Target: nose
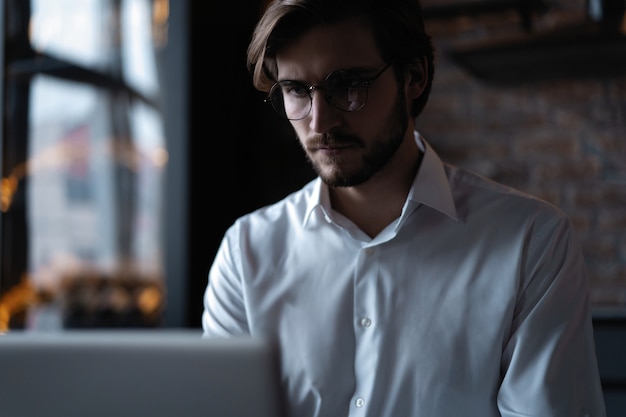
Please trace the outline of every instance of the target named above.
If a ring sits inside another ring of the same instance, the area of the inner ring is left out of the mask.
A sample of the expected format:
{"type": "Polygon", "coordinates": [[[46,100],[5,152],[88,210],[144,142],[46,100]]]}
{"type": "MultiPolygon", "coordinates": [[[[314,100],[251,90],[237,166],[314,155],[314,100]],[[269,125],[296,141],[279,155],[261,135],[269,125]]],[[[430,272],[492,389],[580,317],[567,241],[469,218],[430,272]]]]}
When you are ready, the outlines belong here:
{"type": "Polygon", "coordinates": [[[317,88],[310,92],[311,96],[311,109],[309,115],[309,128],[316,133],[324,133],[329,131],[336,127],[340,122],[340,111],[331,105],[326,99],[324,90],[317,88]]]}

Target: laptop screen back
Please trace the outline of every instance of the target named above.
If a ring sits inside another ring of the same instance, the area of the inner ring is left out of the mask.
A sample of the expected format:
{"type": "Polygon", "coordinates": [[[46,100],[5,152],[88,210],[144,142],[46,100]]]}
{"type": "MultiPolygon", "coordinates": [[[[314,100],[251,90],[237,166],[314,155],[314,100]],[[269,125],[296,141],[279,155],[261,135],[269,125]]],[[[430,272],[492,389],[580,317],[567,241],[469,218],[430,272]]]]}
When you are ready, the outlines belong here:
{"type": "Polygon", "coordinates": [[[119,331],[98,331],[68,331],[56,333],[10,333],[0,336],[0,416],[7,417],[226,417],[283,417],[276,352],[271,344],[263,340],[248,338],[202,339],[200,331],[167,331],[163,330],[119,331]]]}

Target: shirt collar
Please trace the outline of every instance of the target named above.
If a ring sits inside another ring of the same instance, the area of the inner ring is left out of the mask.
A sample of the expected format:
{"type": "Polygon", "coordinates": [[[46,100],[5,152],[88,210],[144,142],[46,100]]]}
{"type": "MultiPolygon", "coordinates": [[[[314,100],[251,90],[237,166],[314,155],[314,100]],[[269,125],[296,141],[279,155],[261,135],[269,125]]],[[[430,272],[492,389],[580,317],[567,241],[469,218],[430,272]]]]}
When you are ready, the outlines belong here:
{"type": "Polygon", "coordinates": [[[425,205],[441,212],[454,220],[458,220],[454,200],[444,165],[440,158],[427,141],[416,131],[414,134],[419,147],[424,152],[420,166],[408,196],[407,201],[411,201],[425,205]]]}
{"type": "MultiPolygon", "coordinates": [[[[418,172],[410,189],[405,208],[412,203],[417,205],[422,204],[441,212],[454,220],[458,218],[450,186],[443,163],[434,150],[416,130],[414,133],[416,142],[424,154],[418,172]]],[[[303,226],[314,219],[313,213],[317,211],[326,221],[330,221],[330,201],[328,187],[318,176],[314,182],[312,191],[308,196],[306,213],[303,220],[303,226]]]]}
{"type": "Polygon", "coordinates": [[[322,182],[318,176],[312,184],[313,188],[308,196],[306,204],[306,212],[303,221],[303,226],[306,226],[308,222],[313,222],[321,216],[328,222],[330,222],[330,217],[328,213],[330,212],[330,200],[328,186],[322,182]],[[316,212],[319,213],[317,217],[312,214],[316,212]]]}

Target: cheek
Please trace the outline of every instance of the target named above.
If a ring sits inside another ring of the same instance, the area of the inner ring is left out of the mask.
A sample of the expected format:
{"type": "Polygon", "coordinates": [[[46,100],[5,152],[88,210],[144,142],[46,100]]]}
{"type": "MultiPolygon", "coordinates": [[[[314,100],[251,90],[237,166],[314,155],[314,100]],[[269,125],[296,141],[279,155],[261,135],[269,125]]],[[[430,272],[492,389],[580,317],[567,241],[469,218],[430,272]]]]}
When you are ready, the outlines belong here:
{"type": "Polygon", "coordinates": [[[307,125],[308,127],[307,121],[306,123],[307,118],[304,119],[299,121],[290,121],[290,123],[294,131],[297,136],[298,140],[302,143],[304,138],[308,137],[307,131],[308,133],[307,125]]]}
{"type": "MultiPolygon", "coordinates": [[[[374,89],[370,91],[366,105],[363,109],[367,113],[366,118],[379,121],[384,120],[389,116],[390,112],[394,111],[396,101],[397,103],[398,94],[407,93],[395,81],[387,80],[387,83],[383,85],[378,85],[374,84],[374,89]]],[[[390,73],[388,77],[393,77],[390,73]]]]}
{"type": "Polygon", "coordinates": [[[370,96],[366,105],[362,110],[358,112],[359,116],[360,124],[365,129],[370,130],[375,130],[379,127],[385,125],[391,114],[397,110],[396,105],[398,91],[394,89],[389,89],[374,96],[370,96]]]}

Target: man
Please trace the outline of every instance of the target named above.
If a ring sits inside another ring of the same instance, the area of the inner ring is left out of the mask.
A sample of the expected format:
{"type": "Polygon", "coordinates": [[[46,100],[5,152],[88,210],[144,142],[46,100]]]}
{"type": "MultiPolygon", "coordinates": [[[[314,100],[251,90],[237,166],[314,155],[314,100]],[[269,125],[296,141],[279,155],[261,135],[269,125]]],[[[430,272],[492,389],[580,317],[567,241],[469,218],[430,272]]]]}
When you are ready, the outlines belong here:
{"type": "Polygon", "coordinates": [[[420,7],[414,0],[277,0],[269,5],[257,26],[247,53],[256,88],[268,92],[268,101],[292,126],[318,177],[281,201],[238,219],[227,231],[212,266],[204,299],[203,328],[206,337],[247,334],[274,339],[280,347],[282,374],[290,416],[432,417],[478,416],[603,417],[605,412],[596,362],[584,261],[569,221],[562,212],[544,202],[457,167],[444,164],[424,138],[414,130],[414,121],[427,101],[433,77],[433,49],[424,30],[420,7]]]}

